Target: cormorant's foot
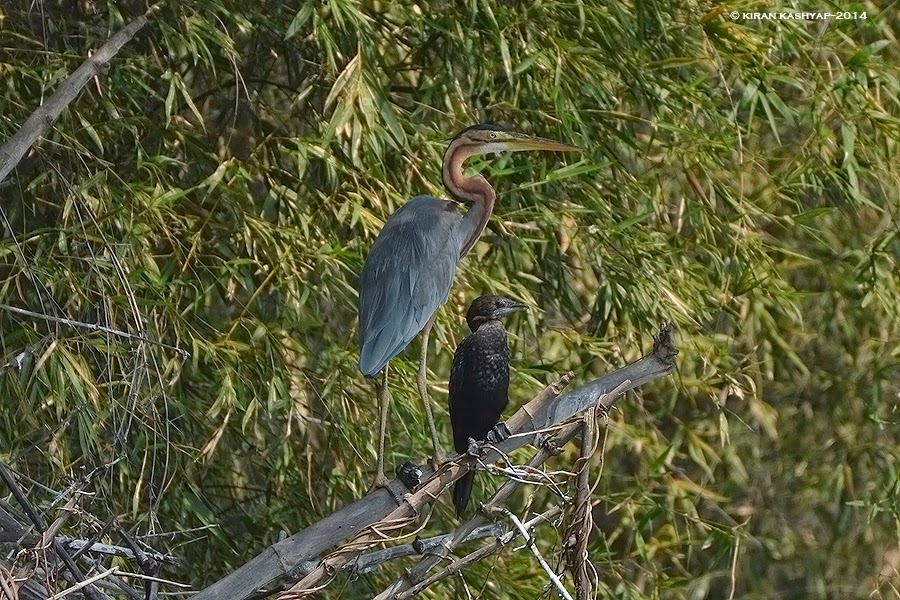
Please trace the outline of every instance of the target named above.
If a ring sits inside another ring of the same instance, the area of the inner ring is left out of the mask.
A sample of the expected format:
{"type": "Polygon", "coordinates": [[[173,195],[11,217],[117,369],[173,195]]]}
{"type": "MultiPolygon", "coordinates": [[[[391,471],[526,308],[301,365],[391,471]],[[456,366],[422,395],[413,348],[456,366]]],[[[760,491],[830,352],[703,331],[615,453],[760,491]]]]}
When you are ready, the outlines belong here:
{"type": "Polygon", "coordinates": [[[414,490],[422,481],[423,471],[417,464],[411,461],[407,461],[397,466],[395,473],[396,472],[397,477],[410,492],[414,490]]]}
{"type": "Polygon", "coordinates": [[[477,458],[482,456],[483,454],[482,444],[474,439],[470,437],[467,441],[468,445],[466,451],[466,455],[477,458]]]}
{"type": "Polygon", "coordinates": [[[510,437],[511,433],[505,422],[499,422],[487,433],[486,439],[488,442],[494,445],[501,443],[510,437]]]}
{"type": "Polygon", "coordinates": [[[413,550],[420,555],[425,553],[426,549],[425,544],[418,535],[414,540],[411,545],[413,550]]]}
{"type": "Polygon", "coordinates": [[[550,435],[542,434],[535,437],[535,446],[546,450],[551,454],[555,456],[559,455],[563,452],[563,448],[554,443],[550,435]]]}

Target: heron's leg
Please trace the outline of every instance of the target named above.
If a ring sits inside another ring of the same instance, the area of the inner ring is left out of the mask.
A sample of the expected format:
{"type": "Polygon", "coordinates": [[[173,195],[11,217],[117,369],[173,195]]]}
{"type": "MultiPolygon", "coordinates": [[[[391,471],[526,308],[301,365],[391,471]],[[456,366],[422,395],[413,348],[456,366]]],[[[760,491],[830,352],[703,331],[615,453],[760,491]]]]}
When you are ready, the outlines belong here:
{"type": "Polygon", "coordinates": [[[417,380],[419,392],[424,404],[426,416],[433,444],[432,468],[436,468],[443,460],[443,456],[427,390],[427,364],[426,364],[428,345],[430,333],[436,316],[436,312],[431,317],[425,326],[422,333],[422,341],[420,359],[417,380]]]}
{"type": "Polygon", "coordinates": [[[379,391],[380,415],[379,426],[379,437],[376,472],[372,487],[373,489],[383,487],[387,487],[388,481],[384,473],[384,464],[385,442],[387,423],[389,412],[389,407],[391,400],[391,395],[388,386],[388,366],[386,365],[383,372],[383,379],[381,387],[379,391]]]}

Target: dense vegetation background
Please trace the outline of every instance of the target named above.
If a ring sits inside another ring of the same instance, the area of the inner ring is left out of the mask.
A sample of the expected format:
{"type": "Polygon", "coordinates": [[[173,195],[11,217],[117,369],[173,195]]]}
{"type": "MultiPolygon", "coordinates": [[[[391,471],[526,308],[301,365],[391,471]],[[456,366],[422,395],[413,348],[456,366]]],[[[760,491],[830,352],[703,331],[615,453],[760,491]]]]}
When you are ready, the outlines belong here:
{"type": "MultiPolygon", "coordinates": [[[[431,390],[449,447],[445,397],[452,350],[465,333],[462,315],[469,301],[487,290],[526,300],[537,309],[512,323],[514,403],[571,368],[580,381],[641,356],[660,321],[674,321],[681,350],[677,374],[622,400],[610,420],[594,503],[596,537],[590,548],[604,598],[891,598],[900,596],[900,238],[900,17],[896,2],[563,2],[201,1],[163,4],[102,77],[93,81],[0,189],[0,302],[42,314],[125,329],[134,339],[80,330],[0,310],[0,458],[34,481],[28,496],[52,518],[54,494],[98,466],[83,506],[186,559],[162,575],[203,587],[247,560],[286,531],[296,531],[365,493],[374,463],[375,388],[356,371],[355,284],[366,252],[389,213],[418,192],[443,196],[438,167],[447,138],[466,125],[485,120],[578,144],[584,155],[525,154],[474,163],[497,187],[500,201],[482,242],[462,264],[450,302],[439,314],[430,369],[431,390]],[[731,10],[865,11],[866,19],[811,21],[733,21],[731,10]]],[[[91,50],[145,9],[142,2],[17,1],[0,6],[0,141],[10,136],[91,50]]],[[[414,385],[416,344],[396,361],[390,462],[425,458],[429,446],[414,385]]],[[[547,581],[528,552],[508,552],[466,573],[471,589],[487,598],[538,598],[547,581]]],[[[325,595],[360,599],[382,589],[405,565],[393,564],[325,595]]],[[[425,532],[443,532],[455,522],[447,500],[440,502],[425,532]]],[[[530,488],[513,499],[514,511],[553,500],[549,491],[530,488]]],[[[431,598],[461,597],[461,583],[449,580],[428,591],[431,598]]],[[[553,557],[561,542],[551,529],[541,529],[543,551],[553,557]]],[[[574,447],[555,463],[565,469],[578,454],[574,447]]],[[[481,476],[476,495],[497,483],[481,476]]]]}

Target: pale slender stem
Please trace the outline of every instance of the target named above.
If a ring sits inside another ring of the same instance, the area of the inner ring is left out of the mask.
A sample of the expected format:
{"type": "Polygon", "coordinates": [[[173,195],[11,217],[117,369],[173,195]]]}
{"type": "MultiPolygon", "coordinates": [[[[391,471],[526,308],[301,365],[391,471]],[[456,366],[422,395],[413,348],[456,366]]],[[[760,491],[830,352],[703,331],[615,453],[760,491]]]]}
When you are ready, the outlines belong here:
{"type": "Polygon", "coordinates": [[[520,532],[525,540],[527,545],[561,595],[566,600],[574,600],[564,586],[559,578],[540,553],[535,544],[533,539],[528,530],[518,518],[513,513],[504,508],[504,512],[511,521],[520,532]]]}
{"type": "MultiPolygon", "coordinates": [[[[408,589],[395,595],[396,600],[408,600],[436,582],[463,570],[467,566],[501,550],[521,533],[517,530],[511,530],[496,539],[494,543],[483,546],[478,550],[452,563],[436,574],[408,589]]],[[[524,524],[525,528],[530,530],[543,521],[548,521],[562,511],[559,506],[555,506],[538,515],[524,524]]],[[[453,537],[452,533],[446,537],[453,537]]]]}
{"type": "Polygon", "coordinates": [[[71,587],[66,589],[59,593],[49,597],[48,600],[58,600],[72,593],[82,589],[101,579],[118,572],[118,567],[115,566],[103,572],[77,583],[71,587]]]}
{"type": "Polygon", "coordinates": [[[187,351],[177,347],[147,338],[143,336],[126,332],[116,329],[95,324],[51,316],[4,304],[0,304],[0,310],[4,310],[16,314],[45,321],[93,331],[106,333],[112,335],[140,341],[163,347],[174,351],[178,353],[185,359],[191,356],[187,351]]]}

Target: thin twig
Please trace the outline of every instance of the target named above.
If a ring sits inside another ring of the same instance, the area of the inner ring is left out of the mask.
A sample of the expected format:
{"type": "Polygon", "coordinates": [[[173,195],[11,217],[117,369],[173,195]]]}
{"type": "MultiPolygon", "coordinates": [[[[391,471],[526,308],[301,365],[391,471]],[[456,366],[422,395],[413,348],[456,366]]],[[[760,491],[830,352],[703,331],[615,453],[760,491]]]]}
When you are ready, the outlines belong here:
{"type": "Polygon", "coordinates": [[[533,538],[523,524],[512,512],[507,509],[502,510],[510,520],[521,533],[525,540],[526,544],[547,574],[551,581],[565,600],[573,600],[557,575],[547,563],[537,548],[533,538]]]}
{"type": "MultiPolygon", "coordinates": [[[[117,574],[112,574],[97,583],[98,586],[111,591],[116,597],[124,595],[131,600],[145,600],[144,595],[135,588],[125,583],[117,574]]],[[[91,567],[91,572],[97,572],[106,569],[107,565],[97,560],[92,559],[85,556],[82,560],[87,562],[91,567]]],[[[127,576],[129,574],[120,570],[118,574],[127,576]]]]}
{"type": "Polygon", "coordinates": [[[77,583],[71,587],[66,589],[59,593],[49,597],[47,600],[58,600],[70,594],[93,584],[93,583],[110,575],[118,572],[118,567],[115,566],[107,570],[77,583]]]}
{"type": "Polygon", "coordinates": [[[592,525],[589,470],[590,460],[595,450],[595,408],[589,408],[582,420],[581,445],[578,474],[576,478],[576,492],[572,519],[567,533],[564,537],[568,567],[575,580],[575,592],[578,600],[586,600],[592,596],[593,587],[587,572],[587,547],[592,525]]]}
{"type": "MultiPolygon", "coordinates": [[[[511,530],[496,539],[493,544],[485,545],[474,552],[453,562],[442,570],[395,596],[393,600],[406,600],[418,594],[431,585],[456,573],[461,571],[470,564],[477,562],[501,550],[514,539],[520,535],[519,530],[511,530]]],[[[530,529],[535,527],[540,523],[555,518],[561,511],[560,506],[554,506],[525,523],[526,528],[530,529]]]]}
{"type": "Polygon", "coordinates": [[[736,573],[737,565],[740,549],[740,543],[741,535],[739,534],[735,536],[735,545],[730,572],[730,592],[727,600],[733,600],[736,590],[736,573]]]}
{"type": "Polygon", "coordinates": [[[151,582],[162,583],[184,589],[188,589],[192,587],[191,585],[175,581],[134,572],[128,572],[119,570],[119,574],[125,577],[130,577],[151,582]]]}
{"type": "MultiPolygon", "coordinates": [[[[74,580],[80,584],[84,583],[81,587],[85,588],[85,594],[92,600],[109,600],[108,596],[103,593],[89,582],[85,583],[85,576],[66,550],[56,537],[47,534],[47,527],[45,522],[32,505],[13,478],[6,464],[0,461],[0,477],[13,495],[42,537],[42,541],[45,541],[44,547],[51,546],[56,554],[64,564],[74,580]]],[[[62,521],[58,518],[54,523],[55,529],[62,525],[62,521]]]]}
{"type": "Polygon", "coordinates": [[[101,538],[105,535],[113,525],[113,521],[108,521],[100,530],[95,532],[88,540],[80,540],[84,542],[80,547],[75,549],[75,553],[72,555],[74,560],[76,560],[83,555],[93,550],[93,546],[98,543],[101,538]]]}
{"type": "Polygon", "coordinates": [[[96,331],[160,346],[175,351],[181,356],[183,360],[190,357],[189,352],[181,348],[167,344],[138,335],[92,323],[89,323],[51,316],[4,304],[0,304],[0,309],[20,315],[77,328],[86,329],[92,331],[96,331]]]}
{"type": "MultiPolygon", "coordinates": [[[[405,544],[364,554],[344,565],[343,570],[352,572],[357,575],[365,574],[374,570],[383,563],[403,557],[427,554],[437,547],[442,546],[453,534],[445,534],[425,539],[421,539],[409,544],[405,544]]],[[[489,537],[497,537],[504,533],[504,529],[498,524],[491,524],[477,529],[467,536],[466,542],[473,541],[489,537]]],[[[298,575],[306,575],[317,567],[317,562],[309,561],[298,569],[298,575]]]]}
{"type": "Polygon", "coordinates": [[[34,508],[13,478],[6,464],[0,461],[0,477],[29,519],[41,534],[46,530],[46,524],[43,519],[34,508]]]}
{"type": "Polygon", "coordinates": [[[0,591],[2,591],[5,599],[8,600],[16,600],[17,596],[9,585],[13,578],[12,572],[0,566],[0,591]]]}

